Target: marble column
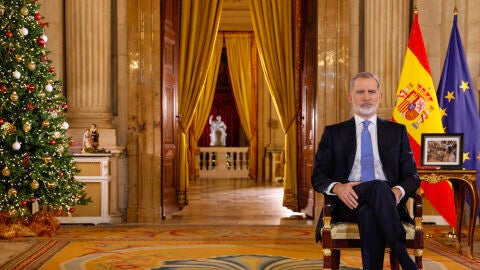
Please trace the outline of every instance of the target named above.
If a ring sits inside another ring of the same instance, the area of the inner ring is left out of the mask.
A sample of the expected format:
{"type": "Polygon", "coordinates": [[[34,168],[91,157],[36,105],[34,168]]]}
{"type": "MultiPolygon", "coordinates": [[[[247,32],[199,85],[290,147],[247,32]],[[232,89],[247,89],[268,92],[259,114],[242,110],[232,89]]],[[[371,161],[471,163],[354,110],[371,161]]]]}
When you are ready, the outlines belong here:
{"type": "Polygon", "coordinates": [[[84,128],[95,122],[99,128],[113,128],[111,76],[112,56],[112,33],[111,0],[70,0],[65,2],[66,48],[66,80],[65,84],[69,108],[69,125],[74,128],[84,128]]]}
{"type": "Polygon", "coordinates": [[[364,44],[365,52],[364,56],[365,64],[365,70],[377,74],[382,82],[383,100],[379,109],[379,115],[387,119],[391,118],[392,111],[395,106],[395,97],[402,68],[407,46],[409,34],[410,16],[410,1],[378,0],[364,1],[365,16],[364,14],[364,44]]]}

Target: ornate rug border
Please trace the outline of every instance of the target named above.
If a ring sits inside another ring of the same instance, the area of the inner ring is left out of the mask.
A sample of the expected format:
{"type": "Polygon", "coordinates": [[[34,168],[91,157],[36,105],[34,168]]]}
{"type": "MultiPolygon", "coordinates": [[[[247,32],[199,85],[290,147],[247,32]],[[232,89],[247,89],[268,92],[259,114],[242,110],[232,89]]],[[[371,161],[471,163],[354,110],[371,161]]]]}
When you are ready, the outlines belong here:
{"type": "Polygon", "coordinates": [[[70,243],[70,241],[62,240],[55,240],[43,240],[39,241],[27,250],[21,253],[15,257],[1,265],[0,269],[11,270],[38,269],[47,261],[70,243]]]}

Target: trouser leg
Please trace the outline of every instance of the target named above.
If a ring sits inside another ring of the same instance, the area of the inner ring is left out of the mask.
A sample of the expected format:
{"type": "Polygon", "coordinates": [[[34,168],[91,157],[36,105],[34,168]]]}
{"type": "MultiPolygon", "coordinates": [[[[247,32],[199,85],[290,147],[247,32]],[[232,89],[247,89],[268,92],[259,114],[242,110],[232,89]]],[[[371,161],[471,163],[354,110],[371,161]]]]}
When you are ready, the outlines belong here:
{"type": "Polygon", "coordinates": [[[385,242],[382,233],[379,233],[380,227],[377,226],[377,222],[374,214],[371,208],[366,204],[362,204],[358,209],[359,219],[363,221],[358,224],[360,236],[361,246],[363,269],[383,269],[383,265],[385,249],[385,242]]]}
{"type": "MultiPolygon", "coordinates": [[[[365,204],[373,214],[376,223],[380,229],[375,233],[381,235],[389,245],[393,254],[398,258],[403,270],[404,269],[418,269],[415,263],[410,257],[407,252],[405,241],[405,230],[401,222],[396,206],[396,201],[395,196],[386,182],[377,180],[364,183],[354,187],[359,197],[359,204],[361,205],[365,204]]],[[[372,222],[368,220],[366,215],[364,220],[359,212],[359,224],[365,223],[367,224],[372,222]]]]}

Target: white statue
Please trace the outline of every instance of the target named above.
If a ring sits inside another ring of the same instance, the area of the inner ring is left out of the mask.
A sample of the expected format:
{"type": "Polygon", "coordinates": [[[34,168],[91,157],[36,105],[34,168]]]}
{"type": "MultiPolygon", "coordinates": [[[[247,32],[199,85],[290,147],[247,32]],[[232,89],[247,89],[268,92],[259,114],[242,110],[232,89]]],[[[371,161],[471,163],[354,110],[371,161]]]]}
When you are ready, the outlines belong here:
{"type": "Polygon", "coordinates": [[[226,144],[226,137],[227,135],[226,130],[227,128],[225,124],[221,119],[221,116],[216,116],[216,120],[212,120],[213,116],[214,115],[210,115],[209,120],[210,128],[211,132],[210,135],[210,146],[225,146],[226,144]]]}

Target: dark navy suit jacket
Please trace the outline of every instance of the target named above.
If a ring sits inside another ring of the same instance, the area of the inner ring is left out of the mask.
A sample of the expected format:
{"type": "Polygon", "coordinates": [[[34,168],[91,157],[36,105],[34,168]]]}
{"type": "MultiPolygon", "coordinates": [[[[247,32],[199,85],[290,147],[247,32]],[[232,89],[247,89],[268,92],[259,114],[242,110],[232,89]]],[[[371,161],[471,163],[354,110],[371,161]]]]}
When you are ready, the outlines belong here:
{"type": "MultiPolygon", "coordinates": [[[[420,182],[405,126],[401,124],[377,118],[377,135],[379,155],[381,160],[384,174],[388,182],[391,187],[400,186],[405,190],[405,196],[398,205],[399,214],[402,220],[411,222],[411,218],[407,211],[405,204],[406,200],[414,194],[420,185],[420,182]]],[[[318,192],[323,193],[332,182],[347,183],[354,161],[357,146],[355,121],[352,117],[350,120],[340,123],[334,125],[326,126],[315,156],[314,166],[311,178],[313,189],[318,192]]],[[[320,231],[323,226],[323,221],[321,215],[317,227],[317,241],[320,240],[320,231]]],[[[338,198],[333,201],[335,209],[335,204],[342,203],[338,198]]]]}

